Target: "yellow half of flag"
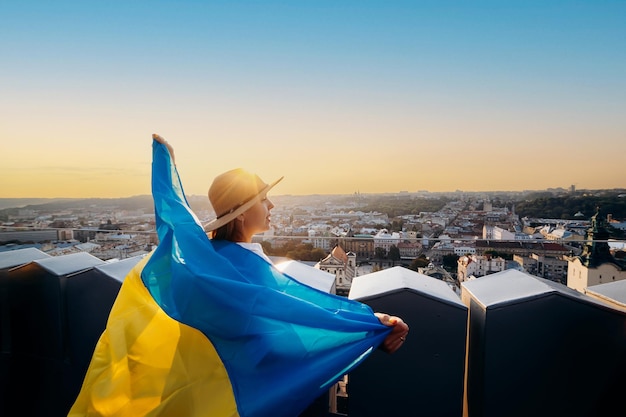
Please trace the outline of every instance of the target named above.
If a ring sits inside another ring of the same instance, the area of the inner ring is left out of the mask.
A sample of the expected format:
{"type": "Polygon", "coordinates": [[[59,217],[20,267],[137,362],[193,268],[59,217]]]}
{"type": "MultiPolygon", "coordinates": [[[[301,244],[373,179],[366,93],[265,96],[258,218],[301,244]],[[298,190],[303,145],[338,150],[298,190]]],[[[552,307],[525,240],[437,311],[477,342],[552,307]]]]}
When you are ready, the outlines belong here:
{"type": "Polygon", "coordinates": [[[200,331],[172,319],[156,304],[140,278],[140,273],[148,258],[136,265],[124,281],[119,295],[111,311],[106,330],[99,340],[80,394],[68,416],[115,416],[124,417],[153,416],[189,417],[204,416],[238,416],[237,409],[229,377],[213,345],[200,331]]]}

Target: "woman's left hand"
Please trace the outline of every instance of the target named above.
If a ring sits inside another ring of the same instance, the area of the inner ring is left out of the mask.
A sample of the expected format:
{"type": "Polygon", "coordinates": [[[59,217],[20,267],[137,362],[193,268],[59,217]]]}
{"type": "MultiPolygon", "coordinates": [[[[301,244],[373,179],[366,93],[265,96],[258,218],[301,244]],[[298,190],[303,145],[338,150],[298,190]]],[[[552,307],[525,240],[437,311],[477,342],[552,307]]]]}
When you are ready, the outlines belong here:
{"type": "Polygon", "coordinates": [[[381,349],[390,354],[398,350],[404,343],[408,334],[409,328],[408,326],[401,318],[383,313],[374,313],[383,325],[394,327],[381,345],[381,349]]]}
{"type": "Polygon", "coordinates": [[[174,152],[173,148],[166,139],[155,133],[151,135],[153,139],[158,142],[165,145],[169,152],[173,163],[175,164],[175,159],[174,152]]]}

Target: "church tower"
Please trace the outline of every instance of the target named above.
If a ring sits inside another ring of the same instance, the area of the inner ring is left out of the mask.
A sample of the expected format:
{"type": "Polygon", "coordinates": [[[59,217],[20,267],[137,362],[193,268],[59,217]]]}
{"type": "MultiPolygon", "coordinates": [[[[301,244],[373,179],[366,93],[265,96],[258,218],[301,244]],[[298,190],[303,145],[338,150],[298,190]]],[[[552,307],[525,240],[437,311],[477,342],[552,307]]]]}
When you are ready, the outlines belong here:
{"type": "Polygon", "coordinates": [[[595,214],[591,219],[591,224],[587,232],[586,244],[580,257],[582,264],[588,267],[597,267],[602,264],[608,262],[616,262],[610,252],[610,248],[608,244],[608,240],[610,236],[607,226],[608,223],[600,216],[600,210],[598,207],[595,214]]]}
{"type": "Polygon", "coordinates": [[[591,219],[591,223],[587,233],[586,242],[581,255],[570,258],[568,262],[567,282],[567,286],[576,290],[584,293],[586,288],[595,285],[626,279],[626,262],[622,259],[618,260],[611,254],[608,242],[610,235],[607,221],[600,216],[600,210],[598,207],[595,214],[591,219]]]}

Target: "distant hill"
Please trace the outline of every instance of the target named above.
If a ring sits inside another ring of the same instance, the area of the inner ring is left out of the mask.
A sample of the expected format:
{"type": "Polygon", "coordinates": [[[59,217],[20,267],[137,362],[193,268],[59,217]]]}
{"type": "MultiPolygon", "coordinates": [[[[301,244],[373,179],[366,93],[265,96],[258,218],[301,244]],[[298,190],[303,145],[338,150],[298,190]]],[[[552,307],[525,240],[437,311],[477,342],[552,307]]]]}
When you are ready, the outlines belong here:
{"type": "Polygon", "coordinates": [[[548,196],[537,196],[536,198],[528,199],[515,203],[515,212],[522,217],[540,217],[558,219],[576,219],[576,213],[583,213],[582,219],[587,220],[596,213],[599,207],[603,217],[610,213],[615,219],[626,220],[626,198],[619,192],[605,192],[592,195],[575,194],[556,197],[548,196]]]}
{"type": "Polygon", "coordinates": [[[100,206],[114,206],[123,209],[135,209],[148,207],[152,207],[152,197],[149,195],[143,195],[124,198],[109,198],[65,199],[61,198],[57,199],[13,199],[16,201],[12,204],[19,203],[20,200],[24,202],[31,200],[28,204],[10,205],[4,207],[6,208],[24,208],[36,210],[46,209],[47,210],[57,210],[70,209],[79,207],[100,206]]]}
{"type": "Polygon", "coordinates": [[[22,208],[29,205],[36,205],[52,203],[63,201],[74,201],[77,199],[59,198],[0,198],[0,209],[13,208],[22,208]]]}
{"type": "MultiPolygon", "coordinates": [[[[154,209],[152,195],[140,195],[131,197],[119,198],[88,198],[84,199],[68,198],[36,198],[12,199],[8,198],[0,199],[0,220],[7,215],[16,215],[20,209],[28,209],[38,211],[52,211],[87,208],[96,206],[102,208],[109,207],[124,210],[144,210],[149,213],[154,209]]],[[[192,210],[205,210],[210,209],[209,205],[208,198],[204,196],[188,196],[187,198],[192,210]]]]}

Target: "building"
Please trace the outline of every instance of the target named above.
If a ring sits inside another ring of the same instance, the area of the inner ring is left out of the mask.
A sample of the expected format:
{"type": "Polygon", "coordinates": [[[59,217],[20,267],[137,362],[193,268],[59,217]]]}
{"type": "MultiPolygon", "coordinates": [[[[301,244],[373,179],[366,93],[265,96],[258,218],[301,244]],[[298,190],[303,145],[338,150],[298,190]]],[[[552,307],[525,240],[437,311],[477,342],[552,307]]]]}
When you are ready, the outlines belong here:
{"type": "Polygon", "coordinates": [[[362,260],[368,260],[374,258],[375,254],[374,245],[374,239],[372,235],[366,234],[355,234],[350,230],[345,238],[340,238],[340,244],[347,252],[351,252],[356,254],[357,259],[362,260]]]}
{"type": "Polygon", "coordinates": [[[415,242],[398,242],[397,246],[401,259],[413,259],[417,258],[419,254],[422,247],[421,243],[415,242]]]}
{"type": "Polygon", "coordinates": [[[580,256],[571,257],[568,263],[567,282],[567,286],[583,293],[587,287],[626,279],[626,260],[616,258],[612,255],[608,241],[609,235],[607,225],[607,221],[602,218],[598,209],[596,213],[591,219],[591,224],[587,232],[587,241],[580,256]]]}
{"type": "Polygon", "coordinates": [[[335,283],[336,293],[339,295],[348,295],[353,279],[356,275],[356,255],[352,252],[346,253],[340,245],[336,245],[327,257],[319,261],[314,267],[318,269],[332,274],[336,276],[335,283]]]}
{"type": "Polygon", "coordinates": [[[544,278],[561,283],[566,283],[567,279],[568,262],[567,257],[563,256],[557,257],[540,255],[532,253],[528,256],[514,255],[513,260],[519,264],[523,269],[525,271],[532,275],[544,278]]]}
{"type": "Polygon", "coordinates": [[[311,229],[308,233],[309,240],[313,246],[313,247],[321,249],[326,252],[331,250],[331,240],[335,240],[329,237],[327,233],[323,232],[321,233],[315,230],[311,229]]]}
{"type": "Polygon", "coordinates": [[[547,242],[531,240],[508,241],[486,240],[477,240],[475,244],[476,248],[476,253],[482,254],[486,252],[496,252],[500,254],[505,254],[529,256],[534,253],[546,256],[556,256],[569,255],[571,250],[566,247],[562,244],[554,242],[547,242]]]}
{"type": "Polygon", "coordinates": [[[454,245],[454,253],[459,256],[461,256],[469,254],[475,254],[477,249],[473,246],[465,245],[454,245]]]}
{"type": "Polygon", "coordinates": [[[43,242],[61,240],[58,231],[55,229],[41,229],[39,230],[24,230],[6,231],[0,232],[0,243],[15,242],[21,242],[25,243],[32,242],[43,242]]]}
{"type": "Polygon", "coordinates": [[[547,227],[543,228],[539,231],[546,240],[561,242],[582,241],[584,237],[564,228],[563,225],[555,228],[547,227]]]}
{"type": "Polygon", "coordinates": [[[384,249],[385,253],[388,253],[391,246],[397,246],[401,239],[400,233],[396,232],[389,233],[387,229],[382,229],[373,237],[374,241],[374,248],[380,248],[384,249]]]}
{"type": "Polygon", "coordinates": [[[515,231],[511,231],[498,226],[486,223],[483,227],[483,231],[482,235],[483,239],[494,240],[510,241],[519,240],[531,239],[531,236],[521,232],[515,231]]]}
{"type": "Polygon", "coordinates": [[[498,272],[504,271],[506,268],[506,261],[501,257],[493,257],[489,255],[467,255],[459,258],[457,262],[457,278],[459,282],[466,281],[472,277],[476,278],[498,272]]]}

